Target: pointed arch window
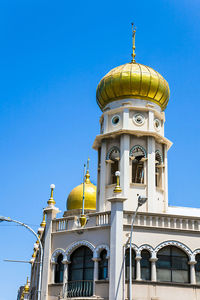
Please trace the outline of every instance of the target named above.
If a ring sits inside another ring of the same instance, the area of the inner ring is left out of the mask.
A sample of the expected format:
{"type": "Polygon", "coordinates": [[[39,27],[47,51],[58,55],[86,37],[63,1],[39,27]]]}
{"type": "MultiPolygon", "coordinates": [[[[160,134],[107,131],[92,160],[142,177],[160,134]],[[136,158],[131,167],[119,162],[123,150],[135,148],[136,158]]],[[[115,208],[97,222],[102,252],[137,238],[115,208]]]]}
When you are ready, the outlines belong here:
{"type": "MultiPolygon", "coordinates": [[[[129,260],[130,250],[129,247],[127,250],[126,248],[125,257],[125,279],[128,280],[129,280],[129,270],[130,264],[129,260]]],[[[136,279],[136,259],[135,261],[136,254],[134,250],[132,249],[132,276],[132,280],[135,279],[136,279]]]]}
{"type": "Polygon", "coordinates": [[[114,146],[108,152],[106,157],[106,161],[110,163],[110,178],[109,182],[110,184],[114,184],[116,183],[116,179],[115,172],[118,171],[119,171],[119,165],[120,155],[120,151],[118,147],[114,146]]]}
{"type": "Polygon", "coordinates": [[[162,166],[163,160],[161,152],[158,150],[156,150],[155,155],[155,183],[156,187],[157,187],[161,188],[162,186],[162,166]]]}
{"type": "Polygon", "coordinates": [[[141,268],[141,279],[144,280],[151,280],[151,269],[150,254],[148,250],[142,250],[141,255],[142,258],[140,262],[141,268]]]}
{"type": "Polygon", "coordinates": [[[63,258],[63,256],[61,253],[57,258],[57,260],[55,270],[55,283],[62,283],[63,281],[64,266],[62,262],[63,258]]]}
{"type": "Polygon", "coordinates": [[[100,254],[99,269],[99,277],[100,281],[102,279],[107,279],[108,277],[108,265],[107,252],[104,248],[104,250],[102,250],[100,254]]]}
{"type": "Polygon", "coordinates": [[[162,248],[158,253],[157,258],[158,256],[157,267],[157,281],[174,282],[185,283],[189,283],[189,271],[188,258],[187,254],[180,249],[174,246],[169,246],[162,248]]]}
{"type": "Polygon", "coordinates": [[[132,161],[132,183],[135,183],[144,184],[144,162],[146,157],[146,153],[145,149],[141,146],[139,145],[135,145],[130,151],[130,157],[132,161]]]}

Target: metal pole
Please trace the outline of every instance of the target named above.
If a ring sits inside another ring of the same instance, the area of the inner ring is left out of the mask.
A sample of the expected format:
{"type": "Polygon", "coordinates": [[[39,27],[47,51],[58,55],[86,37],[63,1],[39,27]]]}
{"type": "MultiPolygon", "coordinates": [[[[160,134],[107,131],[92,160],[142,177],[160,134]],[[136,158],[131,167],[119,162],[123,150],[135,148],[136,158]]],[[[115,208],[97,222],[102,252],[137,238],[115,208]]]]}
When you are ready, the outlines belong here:
{"type": "Polygon", "coordinates": [[[84,169],[83,184],[83,192],[82,207],[82,215],[84,215],[84,211],[85,201],[85,180],[86,170],[86,166],[84,163],[84,169]]]}
{"type": "Polygon", "coordinates": [[[42,273],[43,259],[43,247],[40,239],[36,232],[30,227],[26,224],[19,221],[4,217],[1,217],[0,220],[1,221],[13,222],[18,224],[28,229],[28,230],[34,234],[39,242],[41,254],[40,252],[40,262],[39,275],[38,292],[38,300],[41,300],[41,285],[42,275],[41,277],[42,273]]]}
{"type": "Polygon", "coordinates": [[[130,238],[129,247],[129,300],[132,300],[132,239],[133,227],[137,213],[138,210],[140,205],[138,205],[135,212],[133,216],[133,218],[131,226],[130,238]]]}

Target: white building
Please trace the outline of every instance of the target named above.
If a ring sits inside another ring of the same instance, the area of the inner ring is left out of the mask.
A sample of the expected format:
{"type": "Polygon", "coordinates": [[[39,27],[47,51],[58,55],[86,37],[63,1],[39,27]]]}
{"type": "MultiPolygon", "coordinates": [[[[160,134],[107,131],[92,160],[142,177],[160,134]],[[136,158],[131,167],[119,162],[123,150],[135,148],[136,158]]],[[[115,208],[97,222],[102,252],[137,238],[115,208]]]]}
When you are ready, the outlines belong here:
{"type": "MultiPolygon", "coordinates": [[[[129,299],[129,243],[130,231],[133,214],[137,207],[139,194],[149,199],[140,209],[136,218],[133,232],[132,255],[133,259],[132,286],[132,299],[137,300],[196,300],[200,300],[200,244],[199,240],[200,222],[200,209],[169,207],[168,202],[168,182],[167,153],[172,144],[164,135],[165,111],[169,98],[169,86],[165,79],[156,71],[149,67],[136,63],[133,43],[133,58],[131,62],[115,68],[102,78],[97,88],[97,102],[102,111],[100,122],[100,132],[94,141],[93,148],[98,151],[98,177],[97,188],[91,183],[88,168],[85,180],[85,213],[88,219],[84,226],[84,216],[80,220],[83,194],[83,184],[75,188],[68,197],[67,209],[62,218],[55,218],[58,212],[53,197],[53,185],[51,191],[51,197],[45,210],[46,218],[45,231],[39,230],[44,247],[42,283],[42,300],[73,299],[92,299],[116,300],[129,299]],[[114,173],[120,170],[120,189],[116,190],[116,177],[114,173]]],[[[29,299],[37,299],[38,270],[39,266],[38,261],[39,253],[36,243],[32,263],[32,269],[29,299]]]]}

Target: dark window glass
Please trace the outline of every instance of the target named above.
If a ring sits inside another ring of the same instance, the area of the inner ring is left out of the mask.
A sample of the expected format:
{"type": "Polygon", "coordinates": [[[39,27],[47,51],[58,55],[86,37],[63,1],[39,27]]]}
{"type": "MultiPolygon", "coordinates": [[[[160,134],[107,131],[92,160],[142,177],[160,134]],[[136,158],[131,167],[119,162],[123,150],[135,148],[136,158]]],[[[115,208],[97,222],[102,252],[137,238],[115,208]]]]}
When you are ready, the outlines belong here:
{"type": "Polygon", "coordinates": [[[64,255],[60,254],[57,259],[57,261],[55,269],[55,283],[61,283],[63,282],[63,278],[64,266],[62,262],[63,258],[63,256],[64,255]]]}
{"type": "Polygon", "coordinates": [[[196,283],[199,284],[200,284],[200,254],[197,254],[195,258],[197,263],[195,265],[196,279],[196,283]]]}
{"type": "Polygon", "coordinates": [[[141,264],[141,278],[144,280],[151,280],[151,262],[149,261],[150,259],[150,255],[149,251],[145,250],[144,250],[141,252],[141,256],[142,258],[140,262],[141,264]]]}
{"type": "Polygon", "coordinates": [[[91,250],[87,247],[83,246],[77,249],[72,253],[71,258],[70,257],[71,262],[69,265],[69,281],[84,280],[93,280],[93,273],[94,263],[92,260],[93,254],[91,250]]]}
{"type": "Polygon", "coordinates": [[[99,268],[99,279],[104,279],[108,278],[108,265],[107,252],[108,251],[105,250],[101,251],[100,255],[99,268]]]}
{"type": "Polygon", "coordinates": [[[162,160],[159,154],[157,153],[156,152],[155,159],[155,181],[156,187],[160,187],[161,189],[162,185],[162,168],[160,167],[162,163],[162,160]]]}
{"type": "Polygon", "coordinates": [[[167,246],[160,250],[157,255],[158,259],[157,264],[157,280],[160,281],[176,282],[187,283],[189,282],[189,273],[188,256],[180,249],[176,247],[172,246],[167,246]]]}
{"type": "Polygon", "coordinates": [[[117,180],[116,177],[115,172],[118,171],[119,171],[119,162],[117,161],[113,161],[111,164],[111,184],[115,184],[117,180]]]}
{"type": "MultiPolygon", "coordinates": [[[[125,276],[126,280],[129,280],[129,265],[130,267],[129,259],[130,251],[128,248],[125,253],[125,276]]],[[[132,248],[132,279],[135,279],[136,277],[136,269],[135,252],[132,248]]]]}
{"type": "Polygon", "coordinates": [[[141,161],[137,159],[134,159],[132,162],[132,183],[139,183],[143,184],[144,182],[144,163],[141,161]]]}

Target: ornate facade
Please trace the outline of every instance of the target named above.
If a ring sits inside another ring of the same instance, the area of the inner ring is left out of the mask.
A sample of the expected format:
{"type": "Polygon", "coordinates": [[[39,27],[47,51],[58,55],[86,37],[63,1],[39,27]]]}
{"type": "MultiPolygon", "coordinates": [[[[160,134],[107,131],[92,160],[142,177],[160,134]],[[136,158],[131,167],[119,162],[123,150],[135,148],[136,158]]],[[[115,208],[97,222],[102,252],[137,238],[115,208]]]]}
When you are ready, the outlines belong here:
{"type": "MultiPolygon", "coordinates": [[[[97,174],[97,188],[91,184],[88,167],[85,177],[85,183],[75,188],[69,195],[67,209],[62,218],[57,218],[58,209],[56,208],[53,194],[54,186],[51,187],[51,197],[44,211],[46,218],[45,230],[39,230],[44,249],[41,300],[73,299],[88,299],[121,300],[129,299],[129,257],[130,253],[129,242],[132,219],[138,204],[138,195],[148,198],[147,202],[141,207],[136,217],[133,230],[132,257],[132,292],[134,300],[175,300],[179,297],[183,300],[200,300],[200,246],[199,242],[200,222],[200,209],[172,207],[168,206],[168,172],[167,153],[172,144],[164,135],[165,114],[164,110],[169,102],[169,87],[167,81],[156,71],[151,68],[135,62],[134,43],[133,44],[133,58],[131,62],[115,68],[102,78],[97,88],[97,102],[102,111],[102,115],[100,119],[100,133],[96,137],[92,148],[98,151],[97,174]],[[117,184],[116,171],[120,171],[120,189],[115,189],[117,184]],[[85,195],[84,214],[82,210],[83,195],[85,195]]],[[[38,299],[37,293],[39,278],[39,267],[40,251],[36,245],[32,261],[32,267],[29,297],[34,300],[38,299]]],[[[133,32],[133,43],[135,38],[135,32],[133,32]]]]}

